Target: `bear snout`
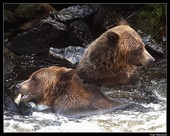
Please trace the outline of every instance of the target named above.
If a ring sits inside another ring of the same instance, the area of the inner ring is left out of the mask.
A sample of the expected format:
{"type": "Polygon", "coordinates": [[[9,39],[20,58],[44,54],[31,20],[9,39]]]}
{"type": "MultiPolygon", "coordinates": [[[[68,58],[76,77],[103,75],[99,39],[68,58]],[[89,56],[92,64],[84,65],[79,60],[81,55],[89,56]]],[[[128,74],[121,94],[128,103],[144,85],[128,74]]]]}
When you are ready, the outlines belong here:
{"type": "Polygon", "coordinates": [[[153,62],[155,61],[155,58],[154,58],[150,55],[146,49],[145,48],[145,53],[146,61],[145,65],[149,65],[154,63],[153,62]]]}
{"type": "Polygon", "coordinates": [[[148,63],[151,64],[156,60],[152,57],[148,59],[148,63]]]}
{"type": "Polygon", "coordinates": [[[21,87],[21,83],[17,83],[15,86],[16,89],[19,89],[21,87]]]}
{"type": "Polygon", "coordinates": [[[28,85],[26,81],[22,81],[24,82],[18,83],[16,84],[15,87],[19,94],[20,93],[23,91],[28,90],[28,85]]]}

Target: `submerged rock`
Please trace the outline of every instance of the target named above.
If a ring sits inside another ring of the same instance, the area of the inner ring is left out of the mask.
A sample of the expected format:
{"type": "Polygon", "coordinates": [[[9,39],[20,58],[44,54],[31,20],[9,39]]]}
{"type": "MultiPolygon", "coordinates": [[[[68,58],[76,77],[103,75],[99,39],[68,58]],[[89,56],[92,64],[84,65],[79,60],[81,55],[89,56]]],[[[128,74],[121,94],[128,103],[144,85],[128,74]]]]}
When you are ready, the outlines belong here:
{"type": "Polygon", "coordinates": [[[75,46],[79,46],[82,45],[86,47],[89,44],[94,40],[94,36],[92,35],[88,26],[86,23],[80,20],[77,20],[70,24],[69,29],[69,34],[71,42],[73,42],[74,47],[75,46]]]}
{"type": "Polygon", "coordinates": [[[8,96],[7,95],[4,99],[4,105],[6,110],[13,114],[19,114],[20,112],[20,111],[17,104],[8,96]]]}
{"type": "Polygon", "coordinates": [[[51,47],[49,50],[49,54],[57,59],[61,59],[68,62],[72,63],[73,65],[79,62],[84,52],[85,48],[81,47],[68,46],[70,47],[60,49],[51,47]]]}

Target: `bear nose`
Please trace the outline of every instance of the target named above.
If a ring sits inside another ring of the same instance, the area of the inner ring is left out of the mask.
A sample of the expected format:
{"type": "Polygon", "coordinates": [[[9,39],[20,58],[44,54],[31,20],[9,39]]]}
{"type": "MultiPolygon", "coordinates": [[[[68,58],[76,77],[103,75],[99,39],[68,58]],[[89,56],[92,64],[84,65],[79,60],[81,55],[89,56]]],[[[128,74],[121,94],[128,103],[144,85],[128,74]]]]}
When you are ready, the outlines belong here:
{"type": "Polygon", "coordinates": [[[149,59],[149,63],[153,63],[155,60],[156,59],[152,57],[149,59]]]}
{"type": "Polygon", "coordinates": [[[15,85],[16,89],[19,89],[21,85],[21,83],[18,83],[15,85]]]}

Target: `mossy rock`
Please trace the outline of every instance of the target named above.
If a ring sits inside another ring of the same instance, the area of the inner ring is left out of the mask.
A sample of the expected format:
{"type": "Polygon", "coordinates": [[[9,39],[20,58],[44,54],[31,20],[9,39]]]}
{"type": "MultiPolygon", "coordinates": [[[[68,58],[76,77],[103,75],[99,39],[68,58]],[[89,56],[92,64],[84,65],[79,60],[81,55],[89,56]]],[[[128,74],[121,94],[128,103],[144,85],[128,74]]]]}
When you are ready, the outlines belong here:
{"type": "Polygon", "coordinates": [[[164,25],[166,18],[166,5],[164,4],[149,4],[144,6],[143,5],[143,9],[142,7],[138,12],[137,16],[136,17],[136,24],[137,24],[139,29],[140,29],[146,33],[148,33],[152,35],[156,33],[161,27],[162,26],[164,25]]]}

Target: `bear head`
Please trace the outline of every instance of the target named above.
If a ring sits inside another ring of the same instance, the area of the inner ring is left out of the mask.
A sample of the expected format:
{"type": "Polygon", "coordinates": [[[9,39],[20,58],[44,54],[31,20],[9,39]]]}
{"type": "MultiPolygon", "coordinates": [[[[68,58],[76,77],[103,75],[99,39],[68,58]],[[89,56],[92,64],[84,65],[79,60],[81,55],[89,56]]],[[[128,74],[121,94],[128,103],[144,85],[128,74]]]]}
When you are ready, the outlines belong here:
{"type": "Polygon", "coordinates": [[[16,89],[17,87],[19,93],[22,94],[21,101],[25,102],[32,101],[36,104],[43,104],[51,106],[51,105],[57,94],[58,93],[63,93],[61,92],[57,92],[57,87],[62,86],[67,83],[71,79],[74,74],[74,70],[63,67],[52,66],[48,68],[43,68],[36,71],[31,75],[29,79],[21,83],[19,83],[16,85],[16,89]]]}

